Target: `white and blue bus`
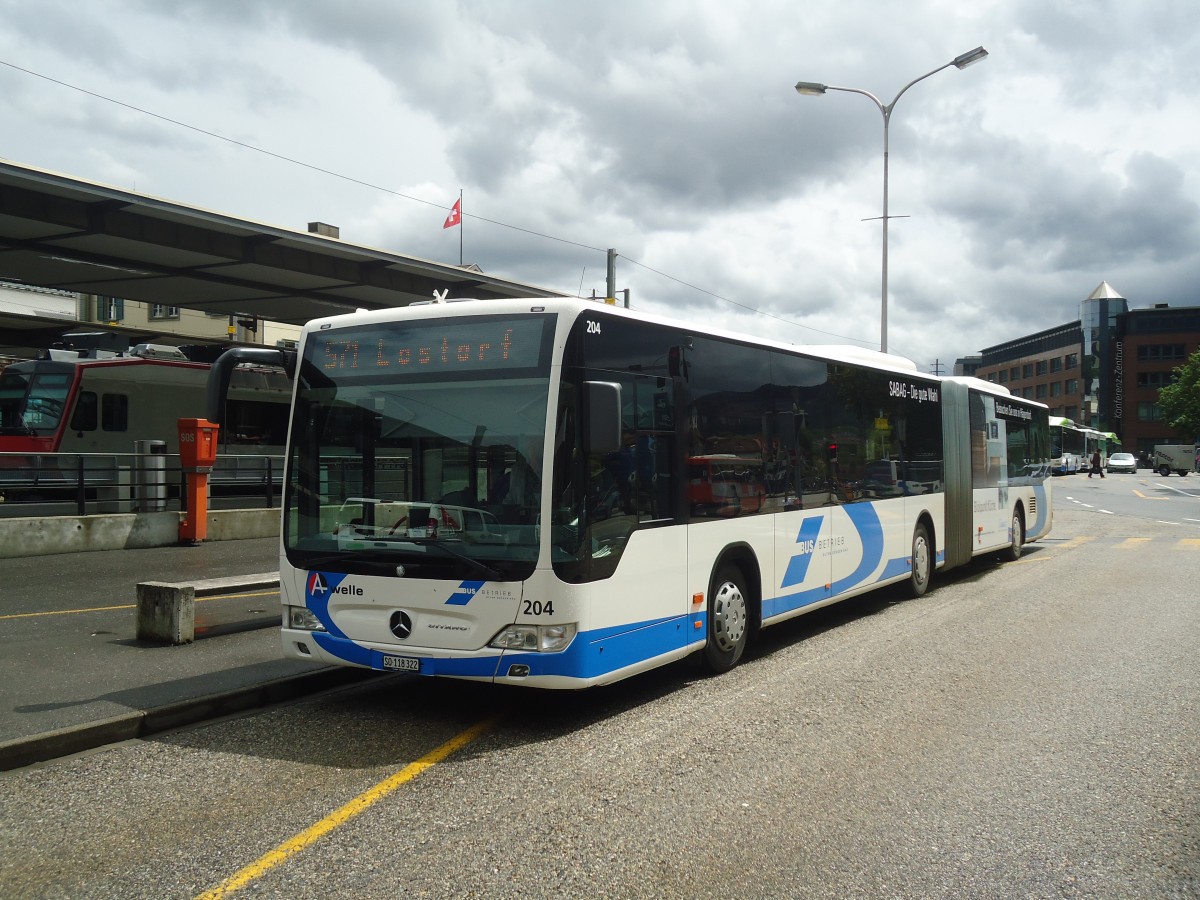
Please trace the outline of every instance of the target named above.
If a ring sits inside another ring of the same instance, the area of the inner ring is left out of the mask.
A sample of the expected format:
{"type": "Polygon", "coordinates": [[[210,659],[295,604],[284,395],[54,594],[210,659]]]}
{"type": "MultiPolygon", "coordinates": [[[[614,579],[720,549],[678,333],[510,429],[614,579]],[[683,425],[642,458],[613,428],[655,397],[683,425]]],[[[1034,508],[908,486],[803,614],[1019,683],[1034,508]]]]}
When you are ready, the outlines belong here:
{"type": "Polygon", "coordinates": [[[296,378],[281,535],[282,642],[286,656],[334,664],[552,688],[578,688],[609,683],[694,654],[713,673],[732,668],[759,629],[886,585],[904,585],[919,597],[935,574],[986,553],[1015,557],[1052,527],[1047,409],[981,380],[924,376],[905,360],[869,351],[789,346],[584,301],[535,299],[444,302],[316,320],[306,325],[292,367],[296,378]]]}

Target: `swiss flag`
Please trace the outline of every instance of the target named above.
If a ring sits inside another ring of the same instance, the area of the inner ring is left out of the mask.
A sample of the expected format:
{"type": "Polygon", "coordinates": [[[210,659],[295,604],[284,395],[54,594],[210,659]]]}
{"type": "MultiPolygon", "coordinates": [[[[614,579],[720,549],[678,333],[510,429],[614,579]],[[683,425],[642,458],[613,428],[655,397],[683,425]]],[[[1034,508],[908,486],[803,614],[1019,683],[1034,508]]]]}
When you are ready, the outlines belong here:
{"type": "Polygon", "coordinates": [[[461,224],[461,197],[454,204],[444,223],[443,228],[450,228],[461,224]]]}

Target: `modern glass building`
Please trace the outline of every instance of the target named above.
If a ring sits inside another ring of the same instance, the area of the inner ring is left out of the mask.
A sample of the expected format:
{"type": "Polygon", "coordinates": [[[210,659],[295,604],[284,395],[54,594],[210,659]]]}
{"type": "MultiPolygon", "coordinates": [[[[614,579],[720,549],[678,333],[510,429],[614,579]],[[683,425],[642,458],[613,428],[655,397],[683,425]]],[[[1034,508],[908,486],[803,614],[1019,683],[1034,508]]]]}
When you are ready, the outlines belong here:
{"type": "Polygon", "coordinates": [[[1130,309],[1128,301],[1104,281],[1080,305],[1079,320],[990,347],[957,362],[955,373],[968,374],[1005,385],[1015,394],[1047,403],[1052,415],[1060,415],[1097,430],[1115,433],[1126,450],[1144,455],[1157,443],[1186,442],[1200,436],[1177,434],[1162,421],[1157,391],[1171,381],[1173,369],[1183,363],[1200,345],[1200,307],[1172,307],[1162,303],[1146,309],[1130,309]]]}

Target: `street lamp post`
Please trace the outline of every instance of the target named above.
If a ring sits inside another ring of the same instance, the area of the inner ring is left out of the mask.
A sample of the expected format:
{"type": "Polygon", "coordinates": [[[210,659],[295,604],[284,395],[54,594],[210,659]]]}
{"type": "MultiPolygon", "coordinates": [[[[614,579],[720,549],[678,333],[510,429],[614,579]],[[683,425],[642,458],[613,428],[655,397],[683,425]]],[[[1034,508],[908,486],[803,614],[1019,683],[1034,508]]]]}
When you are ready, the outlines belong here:
{"type": "Polygon", "coordinates": [[[890,103],[886,105],[871,92],[855,88],[835,86],[811,82],[798,82],[794,89],[801,95],[822,95],[829,91],[840,91],[862,94],[874,102],[883,116],[883,187],[882,242],[881,335],[880,345],[882,353],[887,351],[888,265],[888,225],[889,221],[888,188],[889,123],[894,107],[902,95],[915,84],[951,66],[962,69],[985,58],[989,53],[980,46],[914,79],[904,86],[890,103]]]}

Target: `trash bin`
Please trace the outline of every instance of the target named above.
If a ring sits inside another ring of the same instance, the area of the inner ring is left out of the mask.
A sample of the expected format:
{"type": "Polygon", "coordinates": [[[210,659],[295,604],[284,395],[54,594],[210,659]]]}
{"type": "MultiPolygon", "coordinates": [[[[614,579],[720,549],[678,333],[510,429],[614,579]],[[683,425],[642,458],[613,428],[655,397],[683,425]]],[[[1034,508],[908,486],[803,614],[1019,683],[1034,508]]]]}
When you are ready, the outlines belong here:
{"type": "Polygon", "coordinates": [[[135,442],[137,474],[136,481],[136,509],[141,512],[151,512],[164,511],[166,507],[167,492],[166,481],[166,462],[167,446],[164,440],[141,440],[135,442]]]}

